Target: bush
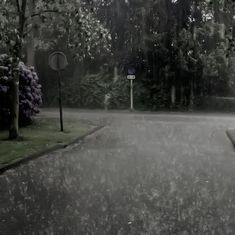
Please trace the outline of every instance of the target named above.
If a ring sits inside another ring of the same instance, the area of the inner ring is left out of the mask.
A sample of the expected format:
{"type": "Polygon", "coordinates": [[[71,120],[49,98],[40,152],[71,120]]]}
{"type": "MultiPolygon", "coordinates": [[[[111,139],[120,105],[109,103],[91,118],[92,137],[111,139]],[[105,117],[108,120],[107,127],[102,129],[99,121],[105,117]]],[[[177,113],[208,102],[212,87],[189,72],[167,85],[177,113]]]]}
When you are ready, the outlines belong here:
{"type": "MultiPolygon", "coordinates": [[[[87,75],[81,80],[66,80],[62,86],[62,95],[63,105],[68,107],[85,108],[104,108],[104,95],[108,92],[110,84],[112,83],[112,78],[108,75],[101,72],[97,74],[91,74],[87,75]]],[[[46,96],[47,105],[54,106],[58,104],[58,91],[57,86],[55,89],[51,89],[46,96]]]]}
{"type": "MultiPolygon", "coordinates": [[[[34,117],[39,111],[39,107],[42,102],[41,90],[41,86],[38,81],[39,80],[37,75],[33,68],[29,68],[22,63],[20,63],[19,68],[19,125],[27,125],[31,123],[34,117]]],[[[0,73],[1,71],[0,78],[0,119],[2,126],[6,126],[8,124],[9,116],[9,94],[10,84],[13,78],[12,58],[6,55],[0,55],[0,73]]]]}
{"type": "Polygon", "coordinates": [[[110,90],[110,102],[108,107],[111,109],[124,109],[129,108],[130,93],[129,89],[130,91],[129,81],[128,83],[127,79],[120,77],[112,86],[110,90]]]}
{"type": "MultiPolygon", "coordinates": [[[[73,81],[64,85],[63,88],[63,104],[68,107],[87,108],[99,108],[103,109],[104,105],[105,95],[109,94],[110,96],[108,108],[111,109],[125,109],[129,107],[129,82],[121,76],[115,83],[110,74],[99,73],[97,74],[91,74],[87,75],[80,81],[73,81]]],[[[51,97],[50,101],[50,105],[56,104],[51,97]]]]}
{"type": "Polygon", "coordinates": [[[228,112],[235,112],[235,97],[218,97],[209,96],[205,97],[201,97],[196,100],[196,108],[199,110],[211,111],[228,112]]]}
{"type": "MultiPolygon", "coordinates": [[[[72,81],[64,85],[62,89],[63,103],[63,105],[70,107],[87,108],[103,108],[104,97],[106,90],[107,83],[105,81],[104,83],[104,78],[101,73],[92,75],[94,74],[87,75],[80,81],[78,80],[72,81]]],[[[56,100],[50,103],[52,105],[56,104],[56,100]]],[[[58,93],[57,90],[56,93],[58,93]]]]}
{"type": "Polygon", "coordinates": [[[2,127],[6,127],[4,126],[8,125],[9,115],[9,83],[12,78],[12,70],[13,72],[12,66],[12,62],[11,58],[6,55],[1,55],[0,58],[0,126],[2,127]]]}
{"type": "Polygon", "coordinates": [[[20,68],[20,91],[19,118],[20,122],[22,125],[26,125],[32,122],[34,116],[39,113],[39,107],[42,103],[41,85],[39,83],[39,79],[33,67],[30,68],[21,63],[20,68]]]}
{"type": "MultiPolygon", "coordinates": [[[[89,74],[82,78],[82,80],[68,80],[64,81],[62,88],[62,93],[63,105],[68,107],[85,108],[99,108],[103,109],[104,107],[105,94],[110,95],[108,109],[128,109],[130,106],[130,82],[126,78],[120,75],[116,82],[113,81],[112,75],[108,73],[101,72],[97,74],[89,74]]],[[[134,82],[134,104],[135,108],[143,110],[148,104],[146,99],[148,92],[142,84],[137,78],[134,82]]],[[[44,104],[51,106],[58,106],[58,91],[57,86],[55,89],[51,89],[44,97],[44,104]]]]}
{"type": "Polygon", "coordinates": [[[80,95],[80,106],[83,108],[103,108],[104,106],[104,97],[107,91],[108,87],[108,82],[106,82],[106,76],[102,73],[100,73],[96,75],[88,75],[83,78],[78,87],[80,95]]]}

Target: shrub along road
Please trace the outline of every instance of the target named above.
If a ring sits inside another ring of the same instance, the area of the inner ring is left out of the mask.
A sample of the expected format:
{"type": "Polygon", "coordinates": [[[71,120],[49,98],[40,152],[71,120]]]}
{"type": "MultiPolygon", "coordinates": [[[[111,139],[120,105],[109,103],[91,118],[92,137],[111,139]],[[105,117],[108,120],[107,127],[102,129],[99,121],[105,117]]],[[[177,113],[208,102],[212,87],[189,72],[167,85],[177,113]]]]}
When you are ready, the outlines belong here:
{"type": "MultiPolygon", "coordinates": [[[[0,176],[0,234],[150,234],[235,234],[235,156],[232,146],[225,133],[226,129],[235,127],[235,117],[223,115],[161,114],[146,114],[109,112],[81,112],[68,110],[64,116],[89,120],[98,124],[106,123],[106,127],[100,131],[86,138],[82,145],[77,144],[61,151],[55,152],[13,170],[8,171],[0,176]]],[[[52,110],[43,111],[42,116],[52,117],[58,115],[52,110]]]]}

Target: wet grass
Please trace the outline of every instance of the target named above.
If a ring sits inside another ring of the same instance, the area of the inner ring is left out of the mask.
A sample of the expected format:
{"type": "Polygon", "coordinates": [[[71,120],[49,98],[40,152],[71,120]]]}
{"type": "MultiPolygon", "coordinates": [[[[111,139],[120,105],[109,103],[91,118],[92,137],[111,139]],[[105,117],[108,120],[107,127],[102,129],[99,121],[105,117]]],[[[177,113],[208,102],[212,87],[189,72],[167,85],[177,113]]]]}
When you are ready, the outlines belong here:
{"type": "Polygon", "coordinates": [[[38,119],[31,125],[27,127],[20,129],[20,137],[14,141],[10,141],[7,139],[8,135],[8,131],[0,131],[0,166],[13,163],[18,161],[33,154],[36,154],[51,148],[54,146],[59,144],[64,145],[69,143],[85,133],[89,130],[91,126],[89,124],[75,120],[65,120],[64,127],[65,125],[65,131],[60,133],[59,128],[59,120],[50,118],[52,119],[38,119]]]}

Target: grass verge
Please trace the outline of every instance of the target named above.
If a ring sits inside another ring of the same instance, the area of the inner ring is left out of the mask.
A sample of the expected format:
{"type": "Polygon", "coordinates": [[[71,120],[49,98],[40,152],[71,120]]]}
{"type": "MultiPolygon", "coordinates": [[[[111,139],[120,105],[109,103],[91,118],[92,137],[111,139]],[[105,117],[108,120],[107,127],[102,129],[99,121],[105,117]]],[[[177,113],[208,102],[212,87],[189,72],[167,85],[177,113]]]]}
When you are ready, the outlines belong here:
{"type": "Polygon", "coordinates": [[[37,154],[44,151],[52,149],[53,147],[66,145],[72,142],[89,131],[95,127],[90,124],[76,120],[64,120],[65,131],[60,133],[59,128],[59,119],[49,118],[51,119],[38,119],[31,125],[27,127],[20,129],[20,135],[23,137],[19,139],[21,140],[11,141],[7,140],[8,135],[8,131],[0,131],[0,167],[15,163],[19,161],[32,155],[37,154]]]}

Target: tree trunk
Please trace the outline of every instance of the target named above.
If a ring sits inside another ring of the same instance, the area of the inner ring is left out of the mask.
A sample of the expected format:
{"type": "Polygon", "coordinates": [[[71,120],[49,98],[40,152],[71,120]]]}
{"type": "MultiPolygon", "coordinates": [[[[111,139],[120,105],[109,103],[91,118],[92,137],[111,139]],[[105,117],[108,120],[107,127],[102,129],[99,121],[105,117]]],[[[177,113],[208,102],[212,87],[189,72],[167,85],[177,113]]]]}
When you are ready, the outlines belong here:
{"type": "MultiPolygon", "coordinates": [[[[35,64],[35,36],[37,32],[35,31],[39,30],[37,28],[37,23],[35,17],[31,17],[30,21],[31,21],[32,26],[31,26],[32,28],[29,34],[29,42],[27,46],[27,59],[26,64],[29,66],[34,66],[35,64]]],[[[35,12],[35,0],[30,0],[28,3],[29,15],[33,15],[35,12]]]]}
{"type": "Polygon", "coordinates": [[[189,110],[192,111],[194,106],[194,84],[193,79],[190,83],[190,97],[189,110]]]}
{"type": "Polygon", "coordinates": [[[24,32],[25,22],[26,18],[25,15],[27,3],[27,0],[23,0],[21,1],[16,1],[17,5],[18,13],[18,19],[19,25],[18,32],[16,36],[16,41],[15,46],[13,50],[13,74],[14,72],[12,83],[11,81],[10,94],[10,120],[9,135],[9,139],[14,140],[12,139],[16,139],[19,135],[19,74],[18,67],[20,58],[21,60],[22,54],[22,44],[24,32]]]}
{"type": "Polygon", "coordinates": [[[235,15],[234,14],[233,19],[232,23],[233,21],[232,26],[232,36],[234,40],[235,38],[235,15]]]}
{"type": "Polygon", "coordinates": [[[185,102],[184,99],[185,101],[184,93],[185,95],[184,90],[184,85],[181,85],[180,90],[180,106],[183,107],[184,107],[185,103],[185,102]]]}
{"type": "Polygon", "coordinates": [[[114,69],[114,81],[115,83],[118,79],[118,68],[117,64],[115,64],[114,69]]]}
{"type": "Polygon", "coordinates": [[[9,135],[9,139],[15,139],[18,137],[19,133],[18,123],[19,115],[19,76],[18,72],[15,71],[14,74],[14,78],[11,83],[9,93],[10,91],[10,122],[9,135]]]}
{"type": "Polygon", "coordinates": [[[10,140],[16,139],[19,135],[19,80],[18,63],[14,63],[14,74],[13,79],[11,82],[9,91],[10,101],[9,109],[10,111],[10,116],[9,139],[12,139],[10,140]]]}
{"type": "Polygon", "coordinates": [[[174,107],[175,106],[176,96],[176,89],[174,84],[172,84],[171,89],[171,106],[174,107]]]}

